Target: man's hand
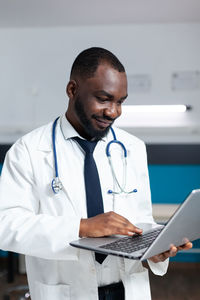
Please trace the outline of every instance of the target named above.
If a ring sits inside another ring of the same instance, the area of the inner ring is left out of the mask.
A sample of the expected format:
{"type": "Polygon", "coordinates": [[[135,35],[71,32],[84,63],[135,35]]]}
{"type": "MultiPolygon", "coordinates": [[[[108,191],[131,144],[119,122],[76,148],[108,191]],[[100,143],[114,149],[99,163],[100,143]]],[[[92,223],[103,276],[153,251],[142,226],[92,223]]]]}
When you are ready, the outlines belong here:
{"type": "Polygon", "coordinates": [[[126,235],[131,236],[135,233],[140,234],[142,234],[142,229],[140,229],[135,226],[127,220],[127,219],[112,211],[111,212],[105,213],[86,219],[81,219],[80,226],[79,236],[82,237],[100,237],[107,236],[115,234],[126,235]]]}
{"type": "Polygon", "coordinates": [[[181,250],[186,250],[191,249],[193,245],[192,244],[191,242],[187,242],[187,243],[181,246],[175,247],[177,246],[171,245],[170,250],[169,250],[165,252],[154,256],[149,259],[155,263],[160,262],[161,262],[165,261],[167,258],[176,256],[177,252],[181,250]]]}

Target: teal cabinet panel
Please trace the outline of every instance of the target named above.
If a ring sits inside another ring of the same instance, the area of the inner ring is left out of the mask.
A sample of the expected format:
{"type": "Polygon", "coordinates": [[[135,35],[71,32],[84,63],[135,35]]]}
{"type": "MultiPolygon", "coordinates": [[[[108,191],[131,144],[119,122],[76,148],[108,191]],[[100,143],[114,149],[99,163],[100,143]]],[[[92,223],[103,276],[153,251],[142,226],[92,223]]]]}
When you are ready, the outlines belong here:
{"type": "Polygon", "coordinates": [[[164,203],[175,204],[182,203],[187,196],[191,191],[193,189],[200,189],[200,165],[149,165],[149,172],[152,200],[153,203],[164,203]]]}

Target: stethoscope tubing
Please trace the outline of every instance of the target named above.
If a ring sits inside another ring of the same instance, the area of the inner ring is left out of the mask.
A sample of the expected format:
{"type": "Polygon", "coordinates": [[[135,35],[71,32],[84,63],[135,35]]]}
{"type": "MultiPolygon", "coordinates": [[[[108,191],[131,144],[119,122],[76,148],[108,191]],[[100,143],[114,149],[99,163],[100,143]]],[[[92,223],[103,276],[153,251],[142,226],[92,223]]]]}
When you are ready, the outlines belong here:
{"type": "Polygon", "coordinates": [[[61,189],[62,191],[62,184],[59,178],[58,171],[57,153],[56,148],[56,128],[57,122],[59,118],[58,116],[53,123],[52,132],[52,143],[53,151],[54,163],[55,177],[52,179],[51,186],[52,189],[55,194],[58,194],[61,189]]]}
{"type": "Polygon", "coordinates": [[[56,125],[59,118],[60,117],[56,118],[56,119],[53,124],[52,133],[52,141],[54,161],[55,173],[55,177],[58,177],[58,166],[57,159],[56,144],[56,125]]]}
{"type": "MultiPolygon", "coordinates": [[[[115,194],[113,195],[122,194],[127,194],[136,193],[138,189],[135,189],[131,191],[125,191],[126,180],[127,166],[127,152],[126,148],[123,143],[117,140],[116,135],[112,127],[110,127],[113,136],[113,140],[112,140],[107,144],[106,149],[106,154],[108,158],[111,169],[112,174],[115,181],[120,191],[121,192],[117,192],[110,190],[108,190],[108,194],[115,194]],[[119,145],[122,148],[124,156],[123,165],[123,176],[124,180],[121,186],[120,184],[115,173],[114,168],[112,162],[110,150],[111,145],[115,143],[119,145]]],[[[55,176],[52,181],[51,186],[52,189],[55,194],[59,193],[59,192],[62,188],[62,184],[59,178],[58,167],[57,157],[56,144],[56,126],[59,118],[58,116],[53,123],[52,130],[52,144],[53,150],[54,164],[55,176]]]]}

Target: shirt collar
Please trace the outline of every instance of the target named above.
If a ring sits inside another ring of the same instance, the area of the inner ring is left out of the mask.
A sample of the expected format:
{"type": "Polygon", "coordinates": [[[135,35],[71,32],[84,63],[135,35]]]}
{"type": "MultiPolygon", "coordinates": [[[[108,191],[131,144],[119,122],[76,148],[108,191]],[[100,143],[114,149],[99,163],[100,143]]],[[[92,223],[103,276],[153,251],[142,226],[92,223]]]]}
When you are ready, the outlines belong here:
{"type": "Polygon", "coordinates": [[[72,138],[76,136],[80,137],[80,135],[78,133],[67,119],[65,115],[61,116],[60,124],[61,130],[61,131],[63,135],[66,140],[72,138]]]}
{"type": "MultiPolygon", "coordinates": [[[[63,136],[66,140],[69,139],[74,138],[72,137],[77,137],[77,136],[81,138],[82,138],[79,134],[67,119],[65,115],[63,115],[62,117],[61,115],[60,123],[61,131],[63,135],[63,136]]],[[[100,140],[106,142],[106,137],[105,137],[100,140]]]]}

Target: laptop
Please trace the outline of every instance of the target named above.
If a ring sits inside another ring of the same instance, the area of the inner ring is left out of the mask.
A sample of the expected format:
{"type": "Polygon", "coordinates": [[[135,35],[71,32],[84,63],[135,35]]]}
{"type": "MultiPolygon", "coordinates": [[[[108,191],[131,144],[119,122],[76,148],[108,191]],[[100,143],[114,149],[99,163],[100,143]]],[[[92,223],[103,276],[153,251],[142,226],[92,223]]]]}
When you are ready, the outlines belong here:
{"type": "Polygon", "coordinates": [[[153,256],[164,252],[170,249],[171,244],[178,246],[185,244],[188,241],[193,241],[200,238],[200,189],[191,192],[165,225],[149,224],[135,224],[144,230],[142,235],[135,234],[132,236],[125,236],[115,235],[107,237],[93,238],[81,238],[70,243],[70,245],[79,248],[89,250],[108,255],[114,255],[142,261],[153,256]]]}

